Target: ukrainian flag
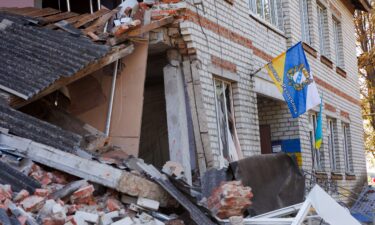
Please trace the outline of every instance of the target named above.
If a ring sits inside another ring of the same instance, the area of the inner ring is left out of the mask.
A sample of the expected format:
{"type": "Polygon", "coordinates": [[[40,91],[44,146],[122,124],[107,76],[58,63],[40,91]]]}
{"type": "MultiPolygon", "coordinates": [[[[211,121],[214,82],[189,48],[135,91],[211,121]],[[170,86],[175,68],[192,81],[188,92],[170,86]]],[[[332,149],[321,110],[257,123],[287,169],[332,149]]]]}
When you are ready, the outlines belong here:
{"type": "Polygon", "coordinates": [[[283,96],[294,119],[308,110],[314,107],[320,103],[320,99],[316,85],[310,72],[310,68],[301,43],[301,41],[274,59],[266,67],[271,78],[283,96]]]}
{"type": "Polygon", "coordinates": [[[322,132],[323,134],[322,127],[322,101],[321,101],[319,114],[318,115],[317,121],[317,125],[315,133],[315,149],[319,150],[321,146],[322,142],[322,132]]]}

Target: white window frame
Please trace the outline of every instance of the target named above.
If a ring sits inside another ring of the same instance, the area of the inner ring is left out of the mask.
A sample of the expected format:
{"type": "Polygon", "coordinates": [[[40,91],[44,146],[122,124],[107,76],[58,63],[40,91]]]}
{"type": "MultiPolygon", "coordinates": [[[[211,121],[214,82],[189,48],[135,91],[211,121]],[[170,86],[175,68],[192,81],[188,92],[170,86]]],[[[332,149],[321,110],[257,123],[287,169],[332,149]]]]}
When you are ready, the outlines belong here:
{"type": "Polygon", "coordinates": [[[330,155],[330,159],[331,171],[337,171],[336,151],[336,142],[335,144],[336,136],[335,127],[335,123],[334,119],[329,118],[328,120],[327,118],[327,122],[328,140],[328,147],[330,155]]]}
{"type": "Polygon", "coordinates": [[[311,45],[311,40],[309,24],[309,19],[310,21],[309,14],[309,4],[310,4],[309,0],[300,0],[300,8],[301,26],[301,35],[302,41],[310,45],[311,45]]]}
{"type": "Polygon", "coordinates": [[[349,124],[345,123],[342,124],[343,136],[343,144],[344,152],[345,168],[345,172],[349,173],[353,173],[354,171],[353,172],[352,157],[352,153],[350,147],[350,129],[349,124]]]}
{"type": "Polygon", "coordinates": [[[335,62],[336,66],[343,68],[343,57],[342,52],[343,54],[341,42],[342,41],[341,26],[341,22],[337,19],[334,17],[332,18],[333,34],[334,41],[335,57],[335,62]]]}
{"type": "Polygon", "coordinates": [[[250,13],[259,17],[263,20],[264,20],[268,23],[276,27],[281,30],[283,30],[283,23],[281,7],[281,1],[279,0],[248,0],[249,2],[250,13]],[[269,12],[267,14],[267,7],[269,8],[269,12]]]}
{"type": "MultiPolygon", "coordinates": [[[[218,78],[214,78],[213,81],[215,96],[215,104],[217,123],[218,138],[220,155],[220,167],[226,167],[228,163],[229,162],[233,161],[238,160],[238,155],[234,157],[234,159],[230,158],[229,146],[230,140],[228,140],[228,137],[233,136],[231,135],[235,136],[234,139],[237,139],[237,133],[236,132],[228,134],[227,131],[231,132],[230,131],[229,122],[229,118],[233,121],[232,124],[232,130],[236,129],[235,126],[235,121],[233,101],[233,93],[232,84],[229,82],[218,78]],[[229,105],[231,114],[229,117],[228,113],[228,100],[225,94],[223,95],[224,105],[224,111],[225,123],[226,121],[224,132],[225,132],[224,137],[227,144],[227,146],[223,146],[223,142],[221,140],[222,135],[222,131],[220,123],[219,106],[220,108],[219,103],[217,97],[218,97],[217,88],[218,81],[224,91],[224,85],[227,85],[229,90],[229,96],[231,96],[231,99],[229,99],[229,105]],[[224,154],[228,155],[226,159],[224,154]],[[226,150],[223,148],[227,147],[228,149],[226,150]],[[228,152],[224,153],[224,151],[228,152]]],[[[233,143],[234,142],[236,141],[232,139],[233,143]]]]}
{"type": "Polygon", "coordinates": [[[323,171],[323,166],[321,156],[322,147],[319,151],[315,147],[315,142],[317,123],[317,114],[316,112],[309,114],[309,119],[310,129],[309,133],[310,137],[310,145],[312,156],[313,161],[314,159],[314,165],[313,165],[316,171],[323,171]]]}
{"type": "Polygon", "coordinates": [[[326,55],[326,39],[325,41],[326,36],[325,31],[326,33],[326,24],[325,26],[326,20],[326,8],[323,6],[319,4],[317,4],[317,16],[318,22],[319,38],[319,42],[320,54],[322,55],[326,55]]]}

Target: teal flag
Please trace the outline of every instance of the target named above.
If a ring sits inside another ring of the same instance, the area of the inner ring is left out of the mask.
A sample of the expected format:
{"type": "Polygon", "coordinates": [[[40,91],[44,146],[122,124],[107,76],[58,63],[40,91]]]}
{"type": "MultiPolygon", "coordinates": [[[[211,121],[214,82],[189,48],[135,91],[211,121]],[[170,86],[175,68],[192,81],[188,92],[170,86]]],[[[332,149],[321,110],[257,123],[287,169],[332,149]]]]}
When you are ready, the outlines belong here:
{"type": "Polygon", "coordinates": [[[320,109],[317,120],[317,125],[315,135],[315,147],[318,151],[320,149],[322,142],[322,132],[323,134],[322,127],[322,107],[323,103],[322,102],[322,98],[321,100],[320,109]]]}

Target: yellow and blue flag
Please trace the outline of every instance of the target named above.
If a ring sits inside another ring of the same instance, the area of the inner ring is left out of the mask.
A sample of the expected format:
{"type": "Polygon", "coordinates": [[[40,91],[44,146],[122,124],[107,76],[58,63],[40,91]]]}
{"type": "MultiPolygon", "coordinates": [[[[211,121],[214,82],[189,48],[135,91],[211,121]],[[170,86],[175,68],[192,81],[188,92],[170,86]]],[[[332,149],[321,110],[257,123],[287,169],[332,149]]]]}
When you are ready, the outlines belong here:
{"type": "Polygon", "coordinates": [[[320,99],[316,85],[310,72],[310,68],[301,43],[301,41],[274,59],[266,67],[271,78],[283,96],[294,119],[320,103],[320,99]]]}
{"type": "Polygon", "coordinates": [[[322,106],[323,104],[321,99],[320,110],[317,119],[317,125],[315,133],[315,149],[319,150],[321,146],[322,142],[322,135],[323,131],[322,130],[322,106]]]}

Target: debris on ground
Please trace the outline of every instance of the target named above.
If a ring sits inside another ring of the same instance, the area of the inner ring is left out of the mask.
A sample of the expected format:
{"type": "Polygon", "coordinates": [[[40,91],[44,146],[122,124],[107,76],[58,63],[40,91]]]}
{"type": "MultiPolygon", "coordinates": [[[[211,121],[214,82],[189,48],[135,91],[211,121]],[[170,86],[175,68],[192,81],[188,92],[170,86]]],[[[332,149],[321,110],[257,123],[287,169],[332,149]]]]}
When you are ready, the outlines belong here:
{"type": "Polygon", "coordinates": [[[210,197],[208,198],[207,203],[208,207],[214,215],[222,219],[229,218],[235,216],[242,216],[247,208],[251,205],[251,201],[250,201],[253,196],[253,194],[250,187],[244,187],[241,181],[232,181],[228,182],[223,182],[218,188],[214,189],[210,197]]]}

